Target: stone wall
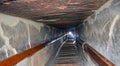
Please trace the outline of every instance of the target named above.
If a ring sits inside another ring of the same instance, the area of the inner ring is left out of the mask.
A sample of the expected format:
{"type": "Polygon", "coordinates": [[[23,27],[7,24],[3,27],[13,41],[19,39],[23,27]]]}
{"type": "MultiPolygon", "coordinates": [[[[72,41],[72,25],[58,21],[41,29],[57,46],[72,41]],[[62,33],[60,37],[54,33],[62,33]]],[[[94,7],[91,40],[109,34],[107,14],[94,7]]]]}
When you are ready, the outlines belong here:
{"type": "MultiPolygon", "coordinates": [[[[23,19],[24,18],[14,17],[14,16],[9,16],[9,15],[2,14],[0,13],[0,61],[2,61],[2,60],[14,55],[25,50],[29,49],[29,48],[33,47],[41,43],[47,42],[46,41],[49,41],[59,36],[60,36],[64,33],[61,32],[62,31],[52,27],[45,25],[41,23],[36,23],[37,22],[31,21],[31,20],[23,19]]],[[[47,53],[47,51],[49,51],[50,49],[49,47],[47,47],[39,53],[39,52],[37,54],[36,53],[34,57],[36,56],[39,56],[40,55],[40,57],[42,57],[42,58],[47,58],[47,56],[45,55],[47,53]],[[41,56],[43,55],[44,57],[41,56]],[[41,54],[43,54],[41,55],[41,54]],[[45,57],[46,56],[46,57],[45,57]]],[[[24,62],[25,61],[25,62],[28,62],[28,63],[22,63],[22,65],[19,66],[28,66],[28,64],[30,64],[31,61],[29,57],[29,60],[27,59],[24,60],[24,61],[21,61],[21,62],[24,62]],[[24,65],[27,64],[27,65],[24,65]]],[[[41,60],[41,63],[42,63],[42,60],[41,60]]],[[[39,65],[39,66],[42,66],[42,65],[39,65]]],[[[34,59],[33,57],[32,59],[34,59]]],[[[32,65],[35,66],[35,65],[32,65]]],[[[40,59],[39,60],[40,61],[40,59]]],[[[19,64],[18,64],[19,65],[19,64]]]]}
{"type": "Polygon", "coordinates": [[[53,57],[51,61],[51,57],[52,57],[56,55],[56,53],[61,45],[61,44],[63,41],[61,40],[64,38],[61,38],[61,39],[56,41],[52,43],[49,43],[46,47],[39,51],[29,57],[26,58],[14,66],[50,66],[54,64],[51,62],[55,62],[54,61],[53,57]],[[49,64],[48,65],[48,63],[49,63],[49,64]]]}
{"type": "Polygon", "coordinates": [[[100,9],[96,10],[96,13],[87,18],[85,21],[81,26],[80,24],[78,28],[77,26],[77,30],[81,39],[82,39],[88,43],[99,52],[108,59],[113,62],[116,66],[120,66],[120,0],[109,0],[106,4],[101,7],[100,9]]]}

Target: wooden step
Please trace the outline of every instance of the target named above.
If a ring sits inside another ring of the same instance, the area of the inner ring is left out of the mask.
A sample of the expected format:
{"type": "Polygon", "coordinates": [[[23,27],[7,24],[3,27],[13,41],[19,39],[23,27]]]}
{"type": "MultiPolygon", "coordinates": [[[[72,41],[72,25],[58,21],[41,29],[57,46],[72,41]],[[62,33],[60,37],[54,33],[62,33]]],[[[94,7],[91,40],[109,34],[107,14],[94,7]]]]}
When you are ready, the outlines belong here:
{"type": "Polygon", "coordinates": [[[81,65],[77,63],[80,63],[80,59],[78,55],[77,49],[74,43],[75,42],[66,42],[61,49],[59,53],[57,58],[56,59],[55,64],[52,66],[79,66],[81,65]]]}

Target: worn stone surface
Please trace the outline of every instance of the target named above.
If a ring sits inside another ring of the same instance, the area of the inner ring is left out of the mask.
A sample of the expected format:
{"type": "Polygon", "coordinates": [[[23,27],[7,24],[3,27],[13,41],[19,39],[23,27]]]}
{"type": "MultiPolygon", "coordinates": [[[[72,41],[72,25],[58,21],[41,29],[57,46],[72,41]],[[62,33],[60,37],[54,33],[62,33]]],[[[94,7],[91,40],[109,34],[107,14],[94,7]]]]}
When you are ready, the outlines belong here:
{"type": "Polygon", "coordinates": [[[35,26],[30,25],[29,27],[30,33],[30,40],[31,46],[35,46],[38,45],[39,42],[40,44],[43,39],[41,37],[39,30],[34,27],[35,26]]]}
{"type": "MultiPolygon", "coordinates": [[[[9,16],[4,14],[0,14],[0,25],[1,23],[0,27],[1,27],[0,29],[2,37],[0,35],[0,49],[6,49],[7,53],[7,56],[10,57],[16,54],[17,53],[21,52],[31,47],[33,47],[41,43],[52,40],[52,39],[57,37],[63,34],[63,33],[59,31],[62,31],[55,28],[39,23],[38,23],[24,19],[20,18],[12,17],[14,16],[9,16]],[[3,37],[4,39],[4,40],[2,39],[3,37]]],[[[27,59],[22,61],[15,66],[44,66],[49,58],[51,57],[52,53],[54,53],[55,48],[52,48],[55,46],[52,46],[55,44],[53,44],[49,46],[48,46],[44,49],[39,52],[41,53],[35,53],[35,55],[32,55],[30,59],[29,56],[27,59]],[[40,60],[41,59],[43,60],[40,60]]],[[[6,59],[6,55],[5,52],[4,52],[0,50],[0,60],[6,59]]],[[[60,42],[60,41],[58,42],[54,42],[57,47],[60,42]]]]}
{"type": "Polygon", "coordinates": [[[5,36],[7,36],[9,38],[10,44],[10,45],[14,48],[19,52],[20,52],[28,48],[28,40],[27,29],[24,23],[20,21],[17,25],[12,27],[4,24],[2,24],[2,26],[5,36]]]}
{"type": "Polygon", "coordinates": [[[12,56],[15,55],[15,52],[10,49],[7,49],[7,53],[10,58],[12,56]]]}
{"type": "Polygon", "coordinates": [[[25,59],[21,61],[17,64],[14,66],[31,66],[30,63],[30,58],[28,57],[29,58],[25,58],[25,59]]]}
{"type": "Polygon", "coordinates": [[[50,33],[52,32],[49,32],[49,28],[45,26],[43,27],[41,27],[40,31],[41,37],[44,41],[45,40],[50,38],[47,38],[48,33],[50,33]]]}
{"type": "Polygon", "coordinates": [[[1,61],[6,58],[6,54],[5,51],[1,50],[0,51],[0,61],[1,61]]]}
{"type": "Polygon", "coordinates": [[[0,49],[5,43],[4,39],[0,36],[0,49]]]}
{"type": "Polygon", "coordinates": [[[80,37],[88,43],[99,52],[108,59],[113,62],[116,66],[120,66],[119,61],[120,63],[120,48],[119,50],[120,44],[120,1],[118,0],[114,0],[116,1],[113,1],[111,6],[110,7],[105,9],[97,14],[95,14],[89,17],[84,24],[79,26],[79,27],[82,26],[83,28],[81,33],[79,33],[80,37]]]}

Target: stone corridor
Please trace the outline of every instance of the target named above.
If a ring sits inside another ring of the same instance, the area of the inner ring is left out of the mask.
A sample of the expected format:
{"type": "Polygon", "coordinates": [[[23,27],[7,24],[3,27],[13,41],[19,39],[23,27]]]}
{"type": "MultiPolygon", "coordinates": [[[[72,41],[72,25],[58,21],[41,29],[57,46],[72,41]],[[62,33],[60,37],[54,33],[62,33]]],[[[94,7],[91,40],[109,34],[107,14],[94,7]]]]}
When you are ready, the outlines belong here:
{"type": "Polygon", "coordinates": [[[1,62],[25,51],[40,45],[46,43],[45,47],[34,53],[25,58],[13,66],[120,66],[120,35],[120,1],[118,0],[64,0],[66,1],[60,0],[0,0],[0,66],[3,66],[1,62]],[[85,43],[92,47],[96,52],[100,53],[98,55],[103,57],[108,60],[107,65],[102,64],[101,62],[97,61],[87,52],[85,43]],[[115,64],[113,65],[109,65],[109,63],[115,64]],[[80,43],[79,40],[83,40],[80,43]],[[68,42],[72,42],[71,44],[68,42]],[[71,38],[72,35],[72,40],[71,38]]]}

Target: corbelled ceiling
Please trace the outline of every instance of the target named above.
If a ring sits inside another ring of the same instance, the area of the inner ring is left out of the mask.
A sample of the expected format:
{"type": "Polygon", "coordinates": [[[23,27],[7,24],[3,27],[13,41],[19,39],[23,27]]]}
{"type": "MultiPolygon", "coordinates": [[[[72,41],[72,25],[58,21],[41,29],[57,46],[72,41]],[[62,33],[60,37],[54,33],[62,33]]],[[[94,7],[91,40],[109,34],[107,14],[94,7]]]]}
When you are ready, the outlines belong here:
{"type": "Polygon", "coordinates": [[[84,19],[85,19],[89,16],[94,13],[95,9],[96,10],[106,2],[109,0],[0,0],[0,12],[7,14],[16,16],[25,18],[33,20],[37,22],[40,22],[50,25],[60,28],[68,28],[73,27],[77,25],[82,23],[84,19]]]}

